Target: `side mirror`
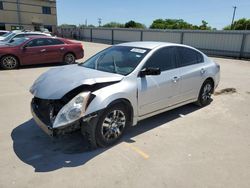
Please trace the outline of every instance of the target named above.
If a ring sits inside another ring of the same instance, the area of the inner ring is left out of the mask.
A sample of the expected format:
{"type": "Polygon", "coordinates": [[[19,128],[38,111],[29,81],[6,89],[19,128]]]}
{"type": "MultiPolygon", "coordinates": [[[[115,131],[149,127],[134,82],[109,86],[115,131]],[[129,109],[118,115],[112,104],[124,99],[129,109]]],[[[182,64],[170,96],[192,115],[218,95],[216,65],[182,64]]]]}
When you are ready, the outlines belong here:
{"type": "Polygon", "coordinates": [[[23,50],[25,50],[27,47],[27,45],[24,45],[20,48],[23,50]]]}
{"type": "Polygon", "coordinates": [[[145,77],[147,75],[160,75],[161,73],[161,72],[160,68],[154,68],[150,67],[148,68],[144,68],[140,71],[139,76],[141,77],[145,77]]]}

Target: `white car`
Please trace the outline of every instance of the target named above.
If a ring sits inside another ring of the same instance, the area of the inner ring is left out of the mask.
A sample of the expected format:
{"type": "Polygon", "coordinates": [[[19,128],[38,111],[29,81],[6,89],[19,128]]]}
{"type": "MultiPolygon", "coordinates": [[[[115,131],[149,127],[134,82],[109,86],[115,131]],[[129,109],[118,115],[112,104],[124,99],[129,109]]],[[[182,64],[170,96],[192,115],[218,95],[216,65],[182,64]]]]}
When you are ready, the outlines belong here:
{"type": "Polygon", "coordinates": [[[94,148],[97,146],[104,147],[109,146],[117,142],[121,137],[128,126],[132,125],[136,125],[138,121],[186,104],[194,102],[201,106],[207,106],[211,101],[211,96],[218,84],[220,79],[220,66],[214,62],[197,49],[188,46],[170,43],[152,42],[132,42],[113,46],[100,52],[81,64],[65,66],[51,69],[39,77],[34,83],[30,90],[34,97],[31,103],[31,109],[34,119],[41,128],[50,135],[56,135],[65,134],[80,129],[87,138],[91,147],[94,148]]]}
{"type": "Polygon", "coordinates": [[[6,38],[7,37],[11,35],[13,35],[13,33],[19,33],[23,31],[19,30],[12,30],[14,31],[9,31],[4,34],[0,36],[0,42],[6,38]]]}
{"type": "Polygon", "coordinates": [[[1,36],[0,39],[0,45],[5,45],[6,43],[10,43],[14,41],[19,38],[30,36],[38,35],[45,36],[51,36],[50,34],[41,32],[30,32],[29,30],[29,32],[17,30],[16,31],[12,31],[8,33],[6,33],[6,35],[1,36]]]}
{"type": "Polygon", "coordinates": [[[8,33],[10,32],[5,30],[0,30],[0,37],[8,33]]]}

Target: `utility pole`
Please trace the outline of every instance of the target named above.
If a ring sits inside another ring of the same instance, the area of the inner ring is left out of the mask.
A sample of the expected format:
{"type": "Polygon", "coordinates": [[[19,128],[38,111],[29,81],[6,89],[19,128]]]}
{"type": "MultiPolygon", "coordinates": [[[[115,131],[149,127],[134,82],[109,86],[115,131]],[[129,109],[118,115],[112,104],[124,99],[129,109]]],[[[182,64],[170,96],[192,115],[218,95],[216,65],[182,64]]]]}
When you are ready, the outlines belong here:
{"type": "Polygon", "coordinates": [[[20,2],[19,1],[21,0],[16,0],[17,6],[17,12],[18,24],[19,28],[21,25],[21,20],[20,7],[20,2]]]}
{"type": "Polygon", "coordinates": [[[87,23],[87,19],[85,19],[85,26],[86,28],[88,24],[87,23]]]}
{"type": "Polygon", "coordinates": [[[233,10],[233,14],[231,26],[231,31],[233,28],[233,27],[235,16],[236,11],[237,7],[235,6],[233,6],[234,12],[233,10]]]}
{"type": "Polygon", "coordinates": [[[101,26],[102,20],[103,19],[99,18],[98,19],[99,28],[101,26]]]}

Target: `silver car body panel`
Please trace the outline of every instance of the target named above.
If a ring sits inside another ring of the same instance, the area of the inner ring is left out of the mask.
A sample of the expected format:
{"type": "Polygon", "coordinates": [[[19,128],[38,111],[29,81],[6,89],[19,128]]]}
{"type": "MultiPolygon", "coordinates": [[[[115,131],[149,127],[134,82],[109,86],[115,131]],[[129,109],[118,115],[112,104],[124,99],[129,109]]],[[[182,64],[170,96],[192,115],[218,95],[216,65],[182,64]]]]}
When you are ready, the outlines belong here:
{"type": "Polygon", "coordinates": [[[98,71],[98,70],[91,69],[76,65],[67,65],[61,67],[53,68],[41,75],[34,83],[30,90],[31,93],[35,96],[42,99],[59,99],[72,90],[79,86],[84,85],[92,85],[98,83],[111,82],[118,81],[122,80],[123,76],[121,75],[98,71]]]}
{"type": "Polygon", "coordinates": [[[141,48],[147,48],[151,50],[144,58],[131,74],[126,76],[94,70],[75,65],[54,68],[45,73],[38,78],[33,85],[30,90],[33,95],[39,98],[46,99],[60,99],[67,93],[79,86],[84,84],[88,85],[105,82],[120,81],[92,92],[96,96],[91,102],[86,110],[85,115],[104,109],[115,100],[122,99],[128,100],[133,108],[133,125],[136,125],[138,121],[160,113],[197,100],[201,86],[207,78],[213,78],[216,88],[219,82],[220,76],[217,64],[210,60],[206,55],[199,51],[204,56],[204,62],[197,64],[165,71],[162,71],[160,75],[155,76],[137,77],[144,64],[153,53],[162,47],[171,46],[182,46],[196,50],[194,48],[187,46],[178,44],[157,42],[132,42],[120,44],[117,46],[127,46],[141,48]],[[174,77],[179,77],[177,82],[173,80],[174,77]]]}

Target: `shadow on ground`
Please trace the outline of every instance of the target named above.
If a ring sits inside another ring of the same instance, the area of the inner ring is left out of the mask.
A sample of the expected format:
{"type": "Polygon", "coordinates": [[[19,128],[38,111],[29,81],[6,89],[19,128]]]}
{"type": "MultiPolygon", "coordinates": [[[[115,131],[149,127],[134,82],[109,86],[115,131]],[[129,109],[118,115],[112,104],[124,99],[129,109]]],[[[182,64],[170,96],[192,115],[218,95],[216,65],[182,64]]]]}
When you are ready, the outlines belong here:
{"type": "MultiPolygon", "coordinates": [[[[108,149],[97,149],[93,151],[87,151],[87,142],[82,136],[80,132],[76,132],[70,135],[55,139],[48,137],[35,123],[33,119],[31,119],[26,122],[18,126],[13,130],[11,135],[13,140],[13,147],[14,151],[20,160],[34,167],[36,172],[47,172],[59,169],[65,167],[74,167],[79,166],[84,164],[101,153],[106,151],[108,149]]],[[[191,104],[172,110],[142,121],[136,126],[130,128],[124,136],[121,142],[127,142],[129,143],[134,142],[133,137],[144,133],[180,117],[180,114],[186,115],[200,109],[200,108],[192,104],[191,104]]]]}

